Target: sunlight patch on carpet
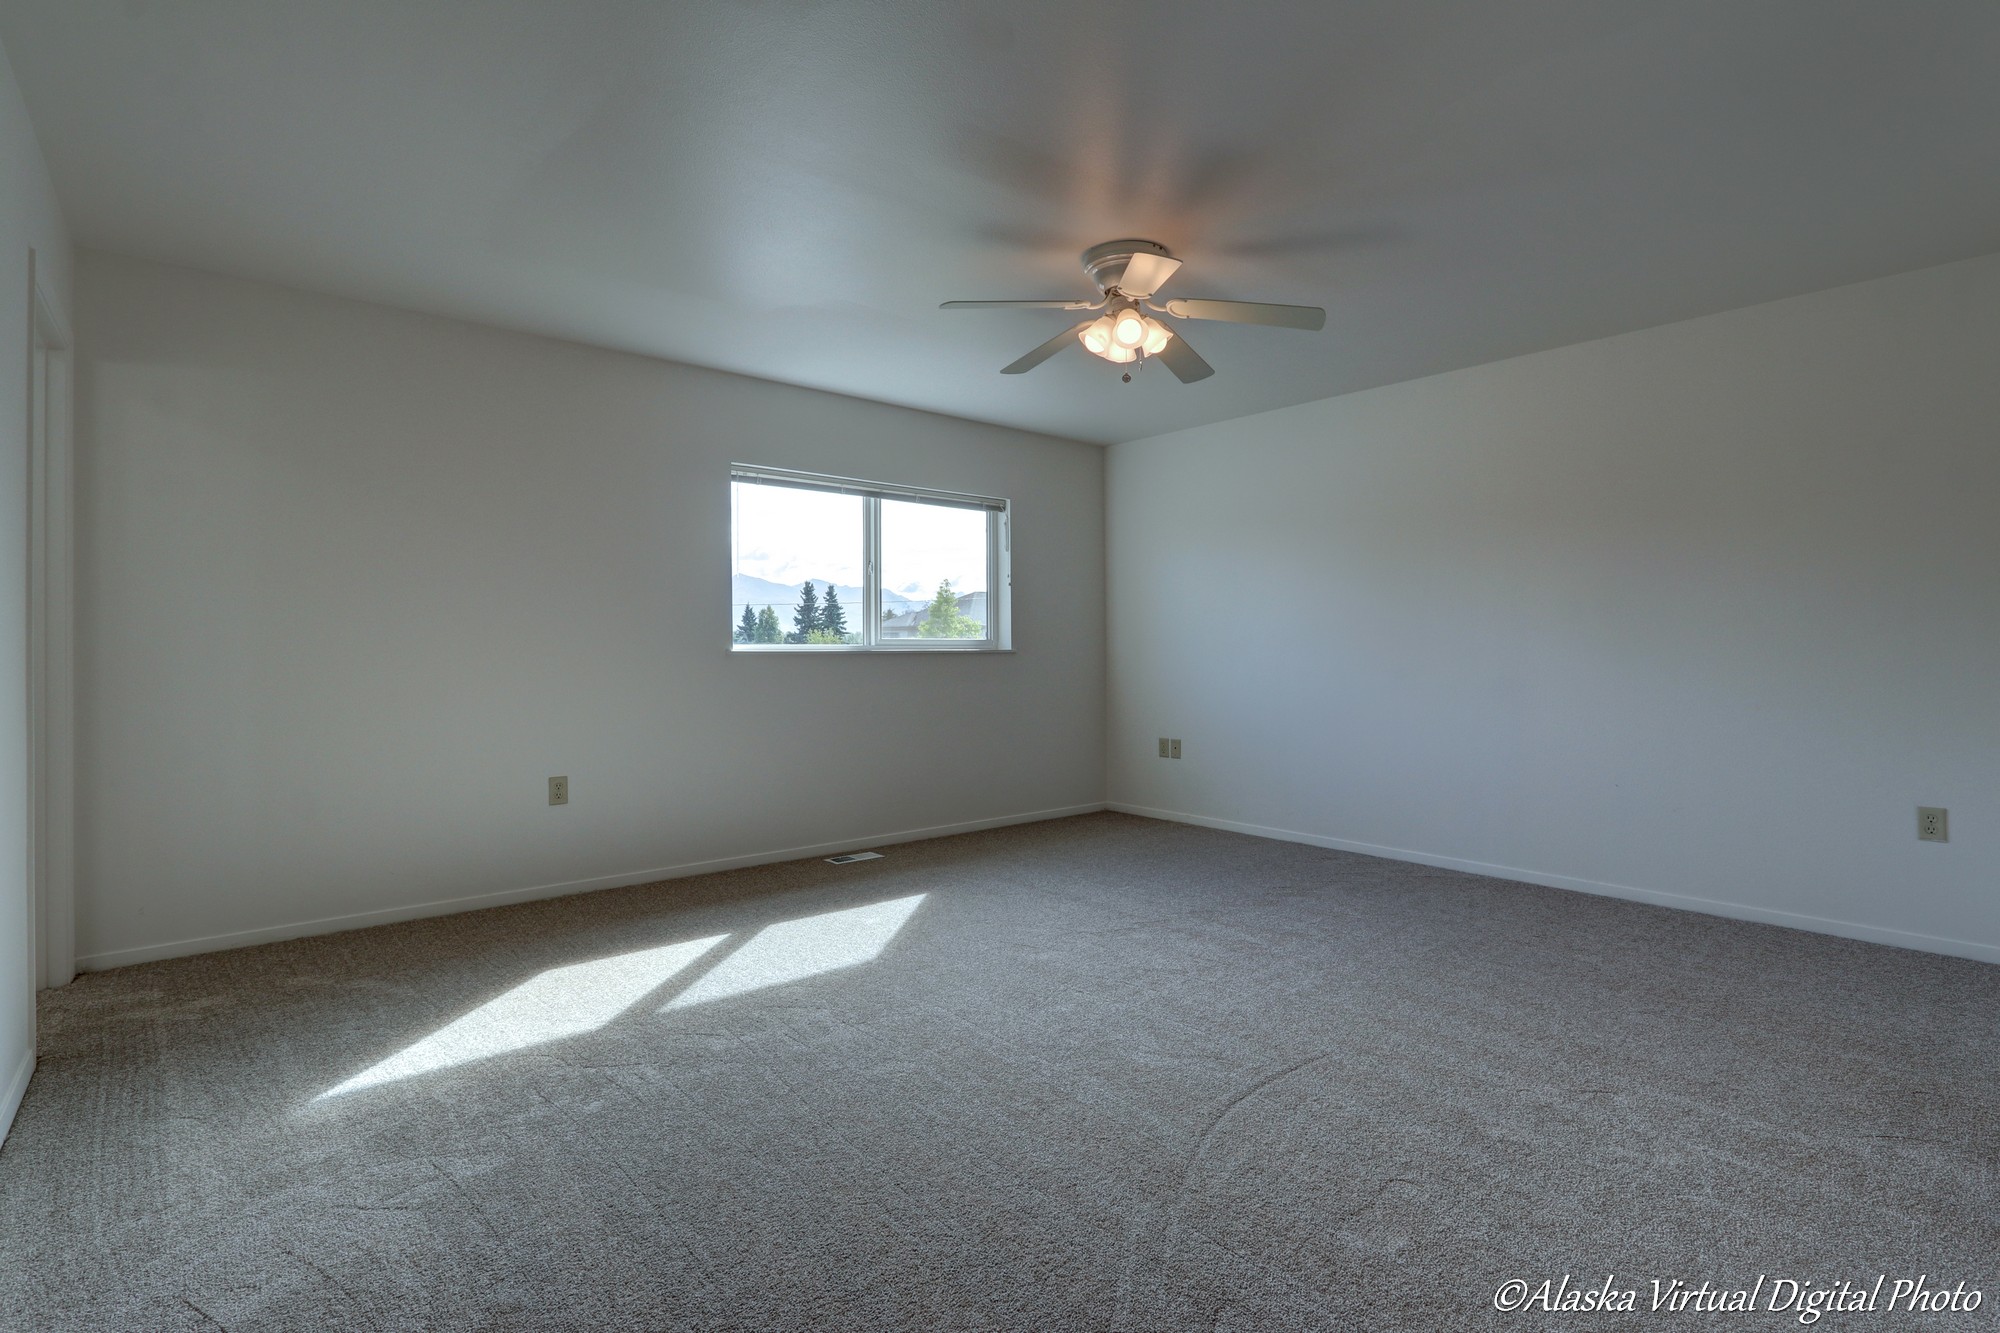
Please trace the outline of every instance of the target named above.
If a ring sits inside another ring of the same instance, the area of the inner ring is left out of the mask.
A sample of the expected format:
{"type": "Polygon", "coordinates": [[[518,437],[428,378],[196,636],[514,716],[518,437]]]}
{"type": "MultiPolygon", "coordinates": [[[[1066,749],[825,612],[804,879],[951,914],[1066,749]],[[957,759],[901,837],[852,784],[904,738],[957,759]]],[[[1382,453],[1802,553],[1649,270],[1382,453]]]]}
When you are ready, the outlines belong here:
{"type": "Polygon", "coordinates": [[[662,1012],[681,1009],[870,962],[880,954],[924,901],[925,895],[917,895],[767,926],[663,1007],[662,1012]]]}
{"type": "Polygon", "coordinates": [[[321,1100],[600,1029],[727,938],[723,935],[614,956],[545,971],[321,1095],[321,1100]]]}

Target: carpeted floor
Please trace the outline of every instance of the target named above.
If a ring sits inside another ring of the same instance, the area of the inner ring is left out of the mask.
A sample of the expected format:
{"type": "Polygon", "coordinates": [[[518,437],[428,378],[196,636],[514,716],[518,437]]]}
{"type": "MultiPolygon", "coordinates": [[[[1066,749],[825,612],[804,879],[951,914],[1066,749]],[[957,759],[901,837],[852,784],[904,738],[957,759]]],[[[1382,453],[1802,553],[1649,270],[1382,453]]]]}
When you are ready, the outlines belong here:
{"type": "Polygon", "coordinates": [[[1828,1315],[1818,1328],[1991,1327],[2000,1299],[2000,968],[1112,814],[900,846],[854,866],[802,862],[128,968],[44,995],[42,1063],[0,1159],[0,1326],[8,1330],[1334,1329],[1798,1327],[1792,1314],[1648,1314],[1652,1279],[1700,1284],[1916,1278],[1985,1289],[1978,1313],[1828,1315]],[[1497,1287],[1564,1276],[1638,1290],[1638,1314],[1495,1313],[1497,1287]]]}

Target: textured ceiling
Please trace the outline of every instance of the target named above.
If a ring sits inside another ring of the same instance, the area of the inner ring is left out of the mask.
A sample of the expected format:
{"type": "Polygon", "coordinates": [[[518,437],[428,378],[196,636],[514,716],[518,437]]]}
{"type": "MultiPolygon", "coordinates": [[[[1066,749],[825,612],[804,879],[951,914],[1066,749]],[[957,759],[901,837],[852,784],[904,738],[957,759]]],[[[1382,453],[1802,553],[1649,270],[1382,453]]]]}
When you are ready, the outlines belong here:
{"type": "Polygon", "coordinates": [[[0,0],[0,31],[80,243],[544,333],[1077,438],[1123,440],[2000,249],[2000,6],[1993,3],[1681,2],[1056,3],[517,0],[0,0]],[[945,298],[1087,295],[1076,252],[1124,234],[1161,240],[1188,262],[1165,294],[1324,304],[1324,333],[1191,324],[1187,335],[1219,374],[1189,387],[1153,367],[1130,384],[1079,349],[1022,378],[996,371],[1069,320],[1062,312],[942,313],[945,298]]]}

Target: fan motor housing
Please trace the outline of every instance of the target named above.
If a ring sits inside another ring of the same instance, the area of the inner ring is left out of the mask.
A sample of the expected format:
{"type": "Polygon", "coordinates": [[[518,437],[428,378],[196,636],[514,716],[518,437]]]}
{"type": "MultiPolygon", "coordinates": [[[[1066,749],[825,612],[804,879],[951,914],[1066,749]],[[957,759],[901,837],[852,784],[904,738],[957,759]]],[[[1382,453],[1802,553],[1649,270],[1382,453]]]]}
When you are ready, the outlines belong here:
{"type": "Polygon", "coordinates": [[[1083,269],[1099,289],[1107,293],[1118,285],[1131,258],[1136,254],[1147,253],[1166,258],[1174,257],[1166,247],[1154,241],[1135,239],[1125,239],[1102,243],[1085,250],[1081,257],[1083,269]]]}

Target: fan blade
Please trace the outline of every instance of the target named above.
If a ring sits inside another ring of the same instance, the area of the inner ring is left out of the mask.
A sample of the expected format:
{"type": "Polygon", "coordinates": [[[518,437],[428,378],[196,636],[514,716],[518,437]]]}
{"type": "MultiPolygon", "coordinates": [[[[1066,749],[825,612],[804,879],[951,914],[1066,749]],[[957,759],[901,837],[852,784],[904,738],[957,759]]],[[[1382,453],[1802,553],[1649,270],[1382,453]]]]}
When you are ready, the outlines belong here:
{"type": "Polygon", "coordinates": [[[1167,365],[1170,371],[1183,383],[1191,383],[1210,376],[1214,373],[1213,368],[1191,348],[1177,332],[1154,357],[1167,365]]]}
{"type": "Polygon", "coordinates": [[[1116,285],[1125,296],[1136,298],[1151,297],[1182,265],[1182,261],[1165,256],[1142,252],[1133,254],[1116,285]]]}
{"type": "Polygon", "coordinates": [[[1165,307],[1168,313],[1181,318],[1255,324],[1320,331],[1326,322],[1323,308],[1222,300],[1170,300],[1165,307]]]}
{"type": "Polygon", "coordinates": [[[1038,366],[1062,350],[1067,343],[1075,342],[1081,330],[1094,321],[1086,321],[1055,336],[1002,369],[1001,374],[1022,374],[1038,366]]]}
{"type": "Polygon", "coordinates": [[[1058,299],[1044,300],[982,300],[948,301],[941,304],[940,309],[1010,308],[1055,309],[1078,310],[1096,308],[1096,304],[1087,301],[1058,299]]]}

